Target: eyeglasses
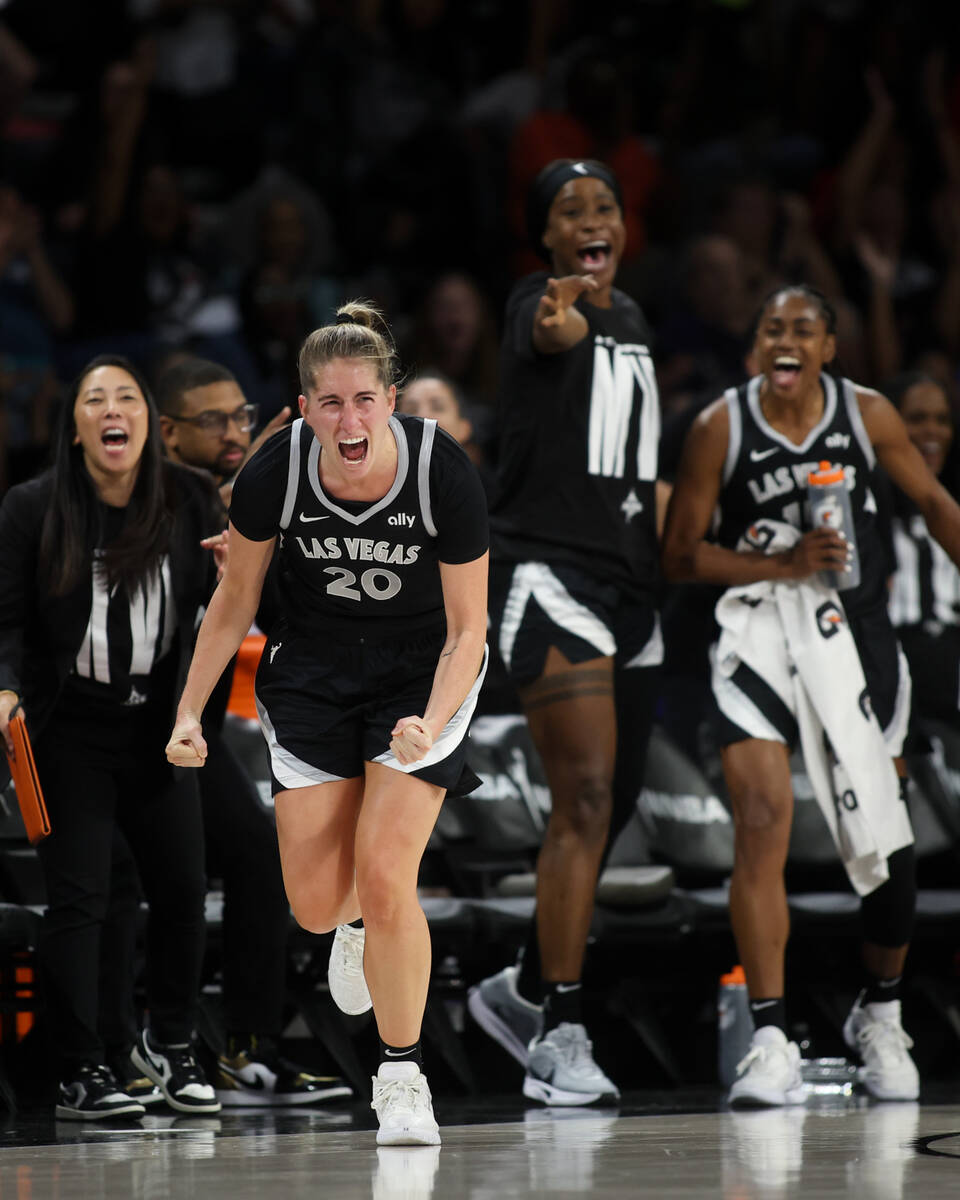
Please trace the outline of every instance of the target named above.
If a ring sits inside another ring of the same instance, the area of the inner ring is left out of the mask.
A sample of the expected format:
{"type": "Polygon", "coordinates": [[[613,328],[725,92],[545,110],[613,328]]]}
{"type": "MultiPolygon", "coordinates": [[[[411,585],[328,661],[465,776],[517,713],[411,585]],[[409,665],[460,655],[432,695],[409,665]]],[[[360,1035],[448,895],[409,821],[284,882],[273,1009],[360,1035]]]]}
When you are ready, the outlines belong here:
{"type": "Polygon", "coordinates": [[[247,403],[230,412],[218,410],[207,410],[193,416],[170,416],[171,420],[191,424],[202,431],[222,435],[226,433],[230,423],[234,424],[240,432],[248,432],[253,429],[257,422],[259,407],[256,403],[247,403]]]}

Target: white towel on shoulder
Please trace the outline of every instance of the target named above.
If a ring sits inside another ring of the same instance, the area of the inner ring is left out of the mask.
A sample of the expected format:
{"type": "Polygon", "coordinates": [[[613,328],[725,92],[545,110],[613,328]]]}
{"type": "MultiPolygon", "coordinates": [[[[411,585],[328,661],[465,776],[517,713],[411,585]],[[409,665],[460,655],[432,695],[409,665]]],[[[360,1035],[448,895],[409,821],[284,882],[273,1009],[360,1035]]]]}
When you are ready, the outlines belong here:
{"type": "MultiPolygon", "coordinates": [[[[837,592],[814,577],[799,582],[763,582],[727,589],[717,604],[716,615],[721,631],[713,662],[713,690],[722,713],[753,737],[783,741],[782,735],[731,680],[741,663],[752,669],[775,692],[797,721],[800,743],[815,795],[853,886],[860,895],[868,894],[890,877],[886,861],[892,852],[914,842],[909,816],[899,793],[899,782],[880,727],[872,711],[860,659],[837,592]]],[[[784,552],[802,536],[789,524],[764,519],[758,540],[768,553],[784,552]]],[[[756,549],[754,529],[749,540],[742,540],[739,549],[756,549]]]]}

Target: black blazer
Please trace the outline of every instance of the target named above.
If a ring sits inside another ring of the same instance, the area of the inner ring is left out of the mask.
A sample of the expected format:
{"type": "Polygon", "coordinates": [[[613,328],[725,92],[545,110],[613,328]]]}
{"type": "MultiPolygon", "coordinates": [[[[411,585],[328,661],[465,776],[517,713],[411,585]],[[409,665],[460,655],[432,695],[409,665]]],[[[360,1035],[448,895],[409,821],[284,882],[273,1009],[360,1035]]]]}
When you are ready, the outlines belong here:
{"type": "MultiPolygon", "coordinates": [[[[9,490],[0,506],[0,690],[13,690],[21,697],[31,738],[36,739],[52,713],[81,646],[90,615],[92,589],[91,566],[76,588],[63,596],[51,596],[38,581],[38,553],[43,519],[54,488],[51,470],[9,490]]],[[[179,656],[176,695],[178,700],[186,678],[200,616],[215,586],[216,568],[212,552],[199,545],[201,539],[223,530],[225,519],[220,499],[209,475],[166,460],[163,467],[177,500],[168,515],[171,523],[169,554],[178,629],[179,656]]]]}

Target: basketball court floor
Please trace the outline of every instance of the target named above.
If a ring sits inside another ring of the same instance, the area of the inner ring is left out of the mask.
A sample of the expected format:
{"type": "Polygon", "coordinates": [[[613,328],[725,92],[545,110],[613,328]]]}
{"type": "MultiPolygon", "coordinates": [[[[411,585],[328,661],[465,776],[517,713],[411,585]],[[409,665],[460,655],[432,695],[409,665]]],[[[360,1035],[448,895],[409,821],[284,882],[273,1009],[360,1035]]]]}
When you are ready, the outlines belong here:
{"type": "Polygon", "coordinates": [[[83,1127],[36,1112],[9,1118],[0,1128],[0,1200],[225,1200],[310,1198],[314,1200],[507,1200],[537,1197],[720,1197],[724,1200],[774,1200],[803,1197],[879,1200],[943,1200],[960,1196],[960,1080],[955,1088],[940,1086],[918,1104],[871,1104],[859,1096],[812,1096],[805,1108],[736,1112],[725,1110],[719,1092],[629,1093],[618,1110],[530,1108],[514,1094],[474,1100],[435,1098],[444,1145],[438,1148],[376,1148],[374,1115],[362,1104],[322,1109],[233,1111],[214,1118],[146,1117],[140,1127],[117,1123],[83,1127]]]}

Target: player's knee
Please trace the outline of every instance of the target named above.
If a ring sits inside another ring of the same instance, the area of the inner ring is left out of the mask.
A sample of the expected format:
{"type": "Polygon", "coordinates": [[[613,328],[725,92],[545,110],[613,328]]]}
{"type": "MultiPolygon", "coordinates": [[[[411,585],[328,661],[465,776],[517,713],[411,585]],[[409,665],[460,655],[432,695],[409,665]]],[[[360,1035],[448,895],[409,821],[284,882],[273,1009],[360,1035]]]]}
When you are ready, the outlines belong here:
{"type": "Polygon", "coordinates": [[[316,895],[306,890],[289,889],[288,893],[291,911],[295,920],[305,931],[316,934],[328,933],[337,927],[340,915],[340,904],[337,898],[316,895]]]}
{"type": "Polygon", "coordinates": [[[581,840],[591,842],[605,840],[609,827],[612,805],[612,793],[609,779],[603,773],[586,770],[572,772],[572,779],[562,795],[553,796],[554,807],[551,820],[556,822],[556,827],[569,833],[581,840]]]}
{"type": "Polygon", "coordinates": [[[394,924],[408,899],[416,896],[416,881],[407,881],[407,872],[399,870],[395,862],[382,861],[363,864],[358,860],[356,883],[358,897],[365,925],[386,928],[394,924]]]}
{"type": "Polygon", "coordinates": [[[783,803],[781,798],[762,787],[748,786],[738,790],[734,806],[734,820],[737,839],[751,841],[759,838],[765,840],[789,827],[789,806],[783,803]]]}

